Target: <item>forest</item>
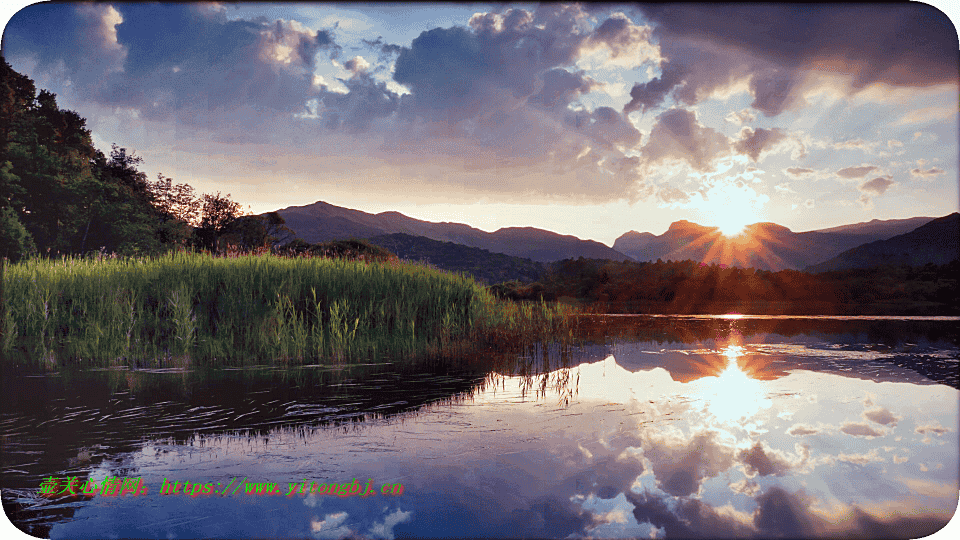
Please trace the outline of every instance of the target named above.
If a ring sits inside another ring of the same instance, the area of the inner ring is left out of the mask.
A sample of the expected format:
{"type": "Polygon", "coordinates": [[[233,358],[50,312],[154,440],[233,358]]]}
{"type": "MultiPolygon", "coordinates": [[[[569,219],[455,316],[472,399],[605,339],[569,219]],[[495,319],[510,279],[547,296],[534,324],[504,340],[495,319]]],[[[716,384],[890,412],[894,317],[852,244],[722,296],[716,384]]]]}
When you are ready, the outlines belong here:
{"type": "Polygon", "coordinates": [[[543,279],[532,283],[510,282],[495,285],[492,291],[502,297],[518,300],[563,301],[577,305],[583,310],[604,313],[706,314],[711,313],[857,315],[944,315],[960,313],[957,277],[960,273],[960,260],[945,265],[905,266],[883,266],[867,269],[840,270],[816,274],[790,270],[776,272],[705,264],[694,261],[620,262],[580,258],[553,263],[543,279]]]}
{"type": "Polygon", "coordinates": [[[244,216],[240,204],[221,194],[197,194],[189,184],[175,182],[161,174],[153,181],[138,169],[143,158],[114,144],[108,156],[94,147],[86,120],[73,111],[60,109],[55,95],[44,89],[38,90],[30,78],[14,71],[4,58],[0,67],[0,256],[14,262],[36,254],[47,256],[82,255],[94,252],[122,255],[153,255],[179,248],[219,251],[229,244],[250,251],[270,246],[275,238],[293,238],[278,215],[244,216]]]}

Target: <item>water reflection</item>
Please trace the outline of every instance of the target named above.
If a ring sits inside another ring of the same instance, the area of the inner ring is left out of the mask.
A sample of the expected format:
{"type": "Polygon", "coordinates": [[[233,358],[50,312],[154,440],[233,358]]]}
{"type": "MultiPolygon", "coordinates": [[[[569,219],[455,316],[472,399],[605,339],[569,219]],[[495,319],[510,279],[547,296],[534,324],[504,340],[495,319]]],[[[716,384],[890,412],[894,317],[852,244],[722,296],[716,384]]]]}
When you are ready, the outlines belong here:
{"type": "Polygon", "coordinates": [[[706,410],[721,423],[747,420],[763,409],[771,406],[771,401],[766,395],[767,390],[762,382],[752,377],[746,367],[741,365],[745,349],[739,345],[729,345],[721,351],[727,365],[715,376],[709,376],[698,380],[699,391],[706,401],[706,410]]]}
{"type": "MultiPolygon", "coordinates": [[[[956,509],[958,489],[958,390],[888,361],[910,344],[924,356],[942,355],[948,361],[958,353],[951,343],[914,335],[882,348],[868,337],[851,339],[806,332],[793,336],[728,327],[696,339],[606,338],[586,345],[565,365],[557,351],[547,348],[519,358],[516,367],[482,374],[440,373],[354,379],[251,382],[241,393],[235,378],[216,397],[203,381],[184,381],[180,402],[181,431],[141,429],[121,447],[101,448],[87,442],[62,457],[77,460],[55,467],[49,457],[44,474],[73,469],[99,481],[109,475],[141,476],[152,489],[146,496],[50,502],[33,497],[32,502],[50,512],[67,507],[72,511],[53,521],[49,533],[53,538],[126,537],[307,537],[311,538],[480,537],[922,537],[944,525],[956,509]],[[322,495],[171,497],[157,493],[164,477],[223,485],[241,478],[281,483],[367,481],[404,485],[404,495],[342,498],[322,495]],[[331,422],[329,417],[363,412],[363,422],[331,422]],[[258,430],[239,430],[252,417],[258,430]],[[250,410],[238,405],[252,398],[250,410]]],[[[0,425],[27,428],[51,419],[81,427],[93,413],[123,418],[139,406],[138,424],[158,421],[143,402],[110,412],[68,403],[30,422],[7,415],[0,425]]],[[[15,469],[34,471],[29,459],[5,463],[5,483],[15,469]]],[[[693,334],[702,330],[680,324],[650,331],[693,334]]],[[[111,433],[119,441],[123,436],[118,423],[111,433]]],[[[150,383],[140,381],[139,400],[150,383]]],[[[17,495],[29,501],[33,495],[22,489],[17,495]]]]}

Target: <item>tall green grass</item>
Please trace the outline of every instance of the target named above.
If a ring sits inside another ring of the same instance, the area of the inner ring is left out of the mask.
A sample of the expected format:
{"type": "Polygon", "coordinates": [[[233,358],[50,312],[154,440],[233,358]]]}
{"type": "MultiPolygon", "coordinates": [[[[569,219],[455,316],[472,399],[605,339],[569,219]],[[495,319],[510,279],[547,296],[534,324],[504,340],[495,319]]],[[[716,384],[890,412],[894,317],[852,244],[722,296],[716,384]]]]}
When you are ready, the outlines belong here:
{"type": "Polygon", "coordinates": [[[89,258],[36,259],[5,265],[0,350],[8,363],[54,369],[63,365],[166,367],[193,364],[235,366],[277,362],[294,364],[336,362],[355,357],[397,357],[422,354],[441,354],[477,345],[537,338],[565,331],[566,315],[560,307],[544,304],[517,304],[498,300],[471,278],[395,261],[379,263],[319,258],[281,258],[268,255],[217,257],[202,254],[178,253],[152,258],[89,258]]]}

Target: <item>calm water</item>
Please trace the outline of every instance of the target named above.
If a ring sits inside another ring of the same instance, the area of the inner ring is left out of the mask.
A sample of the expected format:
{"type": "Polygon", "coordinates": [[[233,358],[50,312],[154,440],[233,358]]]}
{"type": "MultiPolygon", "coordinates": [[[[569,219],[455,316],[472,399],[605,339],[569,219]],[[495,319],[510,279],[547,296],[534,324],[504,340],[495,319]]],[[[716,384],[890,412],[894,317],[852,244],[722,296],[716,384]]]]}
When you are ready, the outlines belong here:
{"type": "Polygon", "coordinates": [[[509,537],[922,537],[942,527],[956,511],[958,496],[958,319],[877,319],[654,317],[593,317],[580,325],[586,344],[566,352],[550,346],[493,366],[476,361],[445,367],[350,366],[283,371],[266,368],[216,371],[106,371],[3,377],[0,425],[3,505],[11,520],[34,535],[58,538],[298,537],[306,538],[509,537]],[[148,492],[139,496],[41,497],[38,488],[46,477],[101,481],[108,477],[141,478],[148,492]],[[300,487],[354,481],[376,492],[368,497],[289,492],[300,487]],[[197,497],[160,493],[163,481],[201,483],[197,497]],[[281,495],[245,494],[247,482],[276,482],[281,495]]]}

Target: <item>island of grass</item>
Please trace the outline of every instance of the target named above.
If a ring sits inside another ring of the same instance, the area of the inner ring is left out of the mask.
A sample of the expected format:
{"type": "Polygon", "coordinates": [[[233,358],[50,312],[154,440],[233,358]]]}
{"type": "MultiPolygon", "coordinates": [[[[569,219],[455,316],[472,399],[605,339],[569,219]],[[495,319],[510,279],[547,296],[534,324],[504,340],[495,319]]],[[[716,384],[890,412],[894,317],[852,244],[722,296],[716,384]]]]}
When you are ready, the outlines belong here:
{"type": "Polygon", "coordinates": [[[31,369],[58,369],[64,366],[92,367],[125,366],[132,367],[237,366],[274,363],[289,365],[336,363],[348,358],[401,358],[441,354],[473,344],[555,332],[568,320],[561,306],[539,302],[520,304],[498,299],[472,278],[393,259],[369,261],[314,257],[282,257],[268,254],[219,257],[207,254],[182,252],[153,257],[79,257],[55,259],[34,258],[7,265],[3,276],[0,350],[7,366],[31,369]]]}

